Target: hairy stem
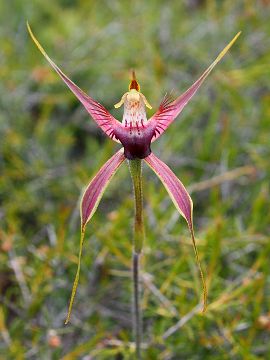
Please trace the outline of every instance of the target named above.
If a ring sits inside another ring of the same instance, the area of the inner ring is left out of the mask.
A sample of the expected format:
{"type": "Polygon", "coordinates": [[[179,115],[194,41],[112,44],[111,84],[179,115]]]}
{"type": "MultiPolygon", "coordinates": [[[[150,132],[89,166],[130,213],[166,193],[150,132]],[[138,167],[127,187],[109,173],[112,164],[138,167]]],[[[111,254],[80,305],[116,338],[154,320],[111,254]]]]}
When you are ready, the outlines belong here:
{"type": "Polygon", "coordinates": [[[141,345],[142,325],[140,307],[140,288],[139,269],[139,265],[140,255],[142,248],[144,240],[143,208],[142,181],[142,160],[135,159],[137,160],[129,160],[129,166],[134,190],[135,212],[134,232],[133,247],[133,294],[134,298],[133,302],[134,310],[134,319],[133,323],[135,335],[136,347],[136,356],[137,360],[141,360],[141,345]]]}

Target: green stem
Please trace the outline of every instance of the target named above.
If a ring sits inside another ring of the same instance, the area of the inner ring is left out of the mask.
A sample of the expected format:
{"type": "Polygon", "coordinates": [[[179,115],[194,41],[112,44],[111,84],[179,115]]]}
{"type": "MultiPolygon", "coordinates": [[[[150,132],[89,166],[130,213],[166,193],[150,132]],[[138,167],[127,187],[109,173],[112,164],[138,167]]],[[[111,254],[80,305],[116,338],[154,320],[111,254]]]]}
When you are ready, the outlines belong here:
{"type": "Polygon", "coordinates": [[[134,235],[134,251],[139,254],[142,249],[144,238],[143,210],[143,205],[142,182],[142,160],[137,159],[135,160],[129,160],[129,166],[131,175],[133,183],[134,194],[135,206],[135,214],[134,235]]]}
{"type": "Polygon", "coordinates": [[[134,328],[136,344],[136,356],[137,360],[141,360],[141,343],[142,325],[140,309],[140,300],[139,302],[140,294],[139,267],[140,254],[141,252],[144,240],[143,208],[142,181],[142,160],[135,159],[137,160],[130,160],[129,165],[131,176],[133,184],[135,205],[135,216],[134,229],[133,252],[133,292],[134,298],[133,302],[134,310],[134,328]]]}
{"type": "Polygon", "coordinates": [[[141,319],[140,302],[140,294],[139,273],[139,260],[140,254],[133,252],[133,292],[134,296],[133,303],[134,311],[133,309],[134,315],[134,320],[133,324],[135,336],[136,348],[136,354],[137,360],[141,360],[141,345],[142,323],[141,319]]]}

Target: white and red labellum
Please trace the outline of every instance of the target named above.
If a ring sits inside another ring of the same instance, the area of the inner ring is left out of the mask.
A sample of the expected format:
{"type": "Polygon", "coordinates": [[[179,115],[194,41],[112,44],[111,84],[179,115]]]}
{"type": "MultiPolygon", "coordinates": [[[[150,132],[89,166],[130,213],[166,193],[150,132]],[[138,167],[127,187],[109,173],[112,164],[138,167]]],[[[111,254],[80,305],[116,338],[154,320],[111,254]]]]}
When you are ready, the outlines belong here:
{"type": "Polygon", "coordinates": [[[122,144],[124,148],[124,155],[130,160],[137,158],[143,159],[148,156],[151,152],[150,146],[152,138],[154,135],[155,126],[147,123],[146,107],[152,108],[143,94],[139,91],[140,87],[135,77],[135,73],[133,71],[133,77],[129,86],[129,91],[123,95],[119,103],[115,104],[115,108],[118,108],[124,105],[124,112],[121,126],[114,129],[114,135],[122,144]]]}

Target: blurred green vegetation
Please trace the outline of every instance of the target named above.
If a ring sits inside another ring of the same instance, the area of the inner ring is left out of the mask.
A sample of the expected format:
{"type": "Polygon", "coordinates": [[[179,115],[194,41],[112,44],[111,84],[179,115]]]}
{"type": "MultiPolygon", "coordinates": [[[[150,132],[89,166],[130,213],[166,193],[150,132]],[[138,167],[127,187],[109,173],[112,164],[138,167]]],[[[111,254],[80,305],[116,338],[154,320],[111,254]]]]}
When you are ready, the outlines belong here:
{"type": "Polygon", "coordinates": [[[195,80],[240,29],[242,35],[181,115],[152,148],[170,166],[192,193],[198,247],[207,275],[209,291],[209,306],[206,315],[200,314],[197,305],[201,295],[201,286],[185,222],[178,215],[166,192],[154,174],[145,166],[144,179],[146,234],[143,262],[144,359],[178,360],[183,359],[270,359],[269,255],[270,251],[269,163],[270,153],[270,92],[270,32],[269,1],[157,1],[116,1],[64,0],[32,1],[0,1],[0,331],[0,359],[133,359],[134,350],[131,323],[131,284],[130,277],[133,217],[132,187],[126,165],[122,167],[109,187],[87,231],[80,281],[70,326],[63,326],[77,262],[79,238],[79,214],[78,207],[81,191],[98,169],[117,150],[117,145],[105,138],[73,95],[51,69],[33,44],[26,30],[27,19],[41,43],[56,62],[77,84],[121,119],[121,112],[112,108],[127,89],[130,68],[135,68],[144,94],[155,110],[166,91],[182,92],[195,80]]]}

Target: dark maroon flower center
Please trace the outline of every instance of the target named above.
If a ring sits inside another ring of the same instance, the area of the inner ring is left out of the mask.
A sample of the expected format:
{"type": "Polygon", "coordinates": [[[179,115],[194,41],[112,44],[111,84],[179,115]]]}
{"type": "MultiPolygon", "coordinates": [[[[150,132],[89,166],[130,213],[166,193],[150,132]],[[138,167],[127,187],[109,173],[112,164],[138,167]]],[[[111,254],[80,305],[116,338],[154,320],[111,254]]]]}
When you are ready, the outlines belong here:
{"type": "Polygon", "coordinates": [[[138,159],[143,159],[150,155],[151,151],[150,145],[153,135],[154,137],[155,127],[146,124],[141,126],[131,127],[126,127],[122,126],[113,132],[115,136],[121,142],[124,148],[124,154],[126,158],[130,160],[138,159]]]}

